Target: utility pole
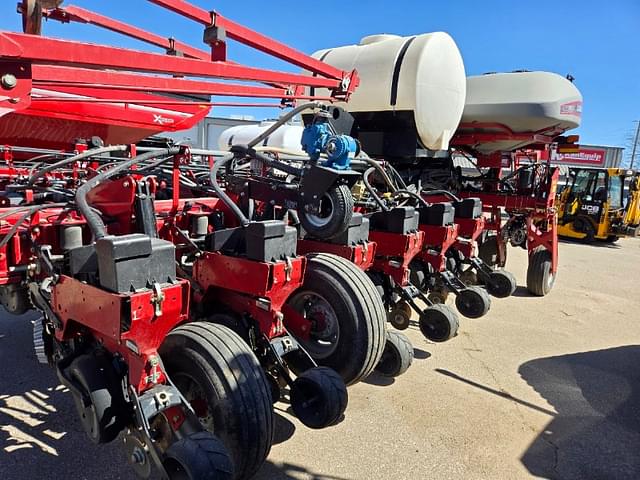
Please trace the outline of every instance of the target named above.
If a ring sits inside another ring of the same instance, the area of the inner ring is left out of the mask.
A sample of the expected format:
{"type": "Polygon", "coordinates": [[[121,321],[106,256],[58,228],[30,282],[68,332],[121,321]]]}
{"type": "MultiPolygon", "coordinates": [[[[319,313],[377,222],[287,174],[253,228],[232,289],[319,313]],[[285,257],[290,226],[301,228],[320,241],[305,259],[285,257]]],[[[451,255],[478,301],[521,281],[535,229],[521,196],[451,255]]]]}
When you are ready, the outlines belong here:
{"type": "Polygon", "coordinates": [[[640,121],[636,121],[637,125],[636,131],[635,134],[635,138],[633,144],[631,158],[630,169],[633,169],[635,158],[637,148],[640,134],[640,121]]]}

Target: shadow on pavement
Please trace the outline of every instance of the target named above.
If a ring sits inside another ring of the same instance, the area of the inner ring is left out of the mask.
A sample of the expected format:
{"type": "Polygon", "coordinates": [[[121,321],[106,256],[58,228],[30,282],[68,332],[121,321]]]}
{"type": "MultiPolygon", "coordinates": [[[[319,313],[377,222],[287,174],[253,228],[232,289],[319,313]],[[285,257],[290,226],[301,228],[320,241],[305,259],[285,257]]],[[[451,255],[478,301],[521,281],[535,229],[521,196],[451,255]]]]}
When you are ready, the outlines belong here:
{"type": "Polygon", "coordinates": [[[395,382],[395,378],[382,375],[374,371],[373,373],[372,373],[362,381],[363,383],[375,386],[387,387],[393,385],[395,382]]]}
{"type": "Polygon", "coordinates": [[[296,427],[291,421],[277,412],[274,412],[274,431],[273,444],[275,445],[286,442],[288,440],[295,434],[296,427]]]}
{"type": "Polygon", "coordinates": [[[432,354],[422,349],[414,347],[414,359],[424,360],[430,358],[432,354]]]}
{"type": "Polygon", "coordinates": [[[640,479],[640,344],[607,349],[534,360],[521,365],[519,372],[523,379],[553,406],[558,413],[547,427],[526,451],[521,460],[532,475],[552,479],[640,479]]]}
{"type": "Polygon", "coordinates": [[[536,410],[547,415],[555,415],[553,411],[548,410],[526,401],[518,398],[505,391],[496,389],[474,381],[450,371],[436,367],[435,371],[438,373],[467,384],[471,386],[505,399],[514,402],[531,409],[536,410]]]}
{"type": "Polygon", "coordinates": [[[0,310],[0,477],[4,480],[19,480],[42,477],[52,480],[76,478],[81,479],[134,479],[132,471],[128,468],[118,440],[109,445],[95,446],[88,440],[78,420],[72,398],[59,384],[52,368],[38,363],[33,352],[31,314],[20,317],[10,316],[0,310]]]}
{"type": "Polygon", "coordinates": [[[560,244],[566,244],[577,245],[589,248],[598,248],[619,249],[623,247],[619,243],[599,240],[595,240],[591,243],[578,240],[564,239],[560,239],[560,244]]]}
{"type": "Polygon", "coordinates": [[[310,471],[309,469],[296,465],[288,463],[284,463],[280,465],[276,465],[272,463],[267,462],[258,473],[253,480],[292,480],[302,478],[306,480],[350,480],[345,477],[341,477],[330,475],[326,475],[310,471]]]}
{"type": "Polygon", "coordinates": [[[530,293],[526,286],[517,286],[517,287],[513,294],[512,295],[513,297],[526,298],[542,298],[531,293],[530,293]]]}
{"type": "MultiPolygon", "coordinates": [[[[33,352],[31,319],[37,316],[32,314],[20,317],[8,316],[0,307],[0,480],[23,480],[39,478],[50,480],[134,480],[138,478],[127,464],[120,438],[107,445],[94,445],[86,436],[77,418],[77,414],[71,395],[59,384],[52,368],[38,363],[33,352]]],[[[301,466],[291,464],[277,465],[267,462],[255,478],[262,479],[290,479],[303,477],[314,480],[344,480],[339,478],[311,472],[301,466]]],[[[296,426],[276,411],[274,444],[285,442],[293,436],[296,426]]]]}

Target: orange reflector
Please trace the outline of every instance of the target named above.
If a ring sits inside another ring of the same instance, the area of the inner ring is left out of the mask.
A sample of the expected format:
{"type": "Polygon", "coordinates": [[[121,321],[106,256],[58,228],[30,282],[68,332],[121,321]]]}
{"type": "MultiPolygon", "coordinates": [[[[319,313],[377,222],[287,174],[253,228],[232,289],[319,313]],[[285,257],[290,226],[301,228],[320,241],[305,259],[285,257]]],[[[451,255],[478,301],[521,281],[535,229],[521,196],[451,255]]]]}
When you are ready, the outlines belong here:
{"type": "Polygon", "coordinates": [[[570,143],[568,144],[559,144],[557,147],[557,153],[562,154],[579,153],[580,149],[579,145],[578,145],[570,143]]]}

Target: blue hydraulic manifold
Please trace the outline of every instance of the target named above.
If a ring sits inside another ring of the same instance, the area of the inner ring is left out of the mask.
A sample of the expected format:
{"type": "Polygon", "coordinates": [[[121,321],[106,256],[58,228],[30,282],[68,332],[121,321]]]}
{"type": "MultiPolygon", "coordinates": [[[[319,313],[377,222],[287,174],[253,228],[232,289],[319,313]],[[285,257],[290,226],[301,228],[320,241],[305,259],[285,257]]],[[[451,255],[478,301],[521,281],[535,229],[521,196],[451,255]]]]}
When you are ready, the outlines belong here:
{"type": "Polygon", "coordinates": [[[320,122],[307,125],[303,132],[301,142],[303,150],[309,155],[312,161],[316,162],[323,153],[327,155],[328,159],[325,166],[339,170],[346,170],[350,168],[350,155],[356,153],[358,149],[358,145],[355,139],[347,135],[338,135],[334,134],[328,122],[320,122]]]}

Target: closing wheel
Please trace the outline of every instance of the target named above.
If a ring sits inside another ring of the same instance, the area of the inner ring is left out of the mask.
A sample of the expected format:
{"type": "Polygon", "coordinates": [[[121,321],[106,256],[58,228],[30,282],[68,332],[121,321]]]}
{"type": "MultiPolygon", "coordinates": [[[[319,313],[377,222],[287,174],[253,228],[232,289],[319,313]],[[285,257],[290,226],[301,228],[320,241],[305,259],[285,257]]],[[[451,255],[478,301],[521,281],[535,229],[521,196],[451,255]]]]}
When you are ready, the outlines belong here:
{"type": "Polygon", "coordinates": [[[405,302],[401,302],[396,304],[390,312],[388,312],[387,318],[393,327],[399,330],[406,330],[410,325],[410,321],[412,313],[411,307],[405,302]]]}
{"type": "Polygon", "coordinates": [[[489,278],[485,285],[488,292],[491,295],[498,298],[505,298],[511,296],[515,291],[517,287],[517,282],[514,275],[510,272],[503,270],[496,270],[490,274],[489,278]]]}
{"type": "Polygon", "coordinates": [[[410,282],[420,290],[423,292],[427,291],[433,282],[434,269],[429,263],[414,259],[409,263],[410,275],[410,282]]]}
{"type": "Polygon", "coordinates": [[[465,317],[473,319],[479,318],[485,315],[490,310],[491,301],[489,296],[486,291],[476,287],[470,287],[459,292],[456,297],[455,304],[459,312],[465,317]]]}
{"type": "Polygon", "coordinates": [[[86,433],[93,442],[97,444],[110,442],[115,439],[126,424],[128,416],[120,386],[120,380],[117,376],[109,359],[98,351],[93,354],[79,355],[64,372],[86,393],[87,402],[74,393],[73,398],[80,417],[81,423],[86,433]]]}
{"type": "Polygon", "coordinates": [[[449,291],[444,289],[439,289],[441,290],[436,290],[429,293],[427,299],[428,297],[428,300],[435,304],[445,304],[449,295],[449,291]]]}
{"type": "Polygon", "coordinates": [[[497,235],[493,234],[486,235],[485,239],[478,244],[478,256],[481,260],[492,268],[499,267],[504,267],[506,260],[507,248],[504,249],[505,254],[505,258],[503,262],[499,262],[498,245],[499,240],[497,235]]]}
{"type": "Polygon", "coordinates": [[[539,296],[546,296],[552,289],[556,280],[556,274],[552,273],[552,257],[551,252],[542,246],[538,246],[532,253],[529,258],[529,262],[527,272],[527,289],[533,294],[539,296]]]}
{"type": "Polygon", "coordinates": [[[458,277],[464,284],[469,285],[479,285],[480,281],[478,276],[476,272],[471,268],[467,268],[467,269],[461,272],[458,277]]]}
{"type": "Polygon", "coordinates": [[[446,305],[436,304],[425,309],[422,313],[419,320],[419,324],[421,332],[428,340],[439,343],[444,342],[456,336],[459,328],[459,321],[455,312],[446,305]]]}
{"type": "Polygon", "coordinates": [[[169,480],[233,480],[233,465],[222,442],[209,432],[196,432],[182,438],[171,445],[166,451],[163,465],[167,473],[169,480]]]}
{"type": "Polygon", "coordinates": [[[178,327],[168,335],[160,350],[164,364],[171,379],[194,410],[202,425],[217,436],[224,444],[232,460],[237,480],[250,478],[264,462],[271,448],[274,428],[271,388],[257,359],[246,343],[235,333],[225,326],[202,322],[193,322],[178,327]]]}
{"type": "Polygon", "coordinates": [[[400,332],[389,330],[387,334],[386,346],[381,359],[376,367],[376,371],[382,375],[388,377],[396,377],[401,375],[406,372],[411,365],[414,357],[414,350],[412,345],[407,336],[400,332]]]}
{"type": "Polygon", "coordinates": [[[325,367],[316,367],[306,371],[296,378],[291,387],[290,396],[291,407],[295,415],[305,426],[315,429],[325,428],[334,425],[340,421],[347,407],[348,397],[346,386],[341,377],[332,369],[325,367]]]}
{"type": "Polygon", "coordinates": [[[306,205],[298,211],[300,222],[305,231],[314,237],[321,239],[330,239],[342,233],[347,229],[353,215],[354,201],[350,189],[344,184],[332,186],[320,199],[318,208],[313,211],[305,210],[311,205],[306,205]]]}
{"type": "Polygon", "coordinates": [[[317,363],[331,368],[340,374],[348,386],[366,377],[372,372],[379,361],[384,349],[386,336],[385,331],[386,314],[383,302],[373,283],[365,273],[348,260],[330,254],[312,254],[307,257],[308,261],[303,285],[287,300],[287,304],[296,311],[309,322],[308,335],[303,335],[297,331],[294,325],[289,326],[286,315],[284,320],[285,325],[317,363]]]}

